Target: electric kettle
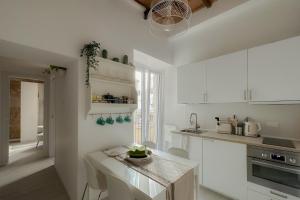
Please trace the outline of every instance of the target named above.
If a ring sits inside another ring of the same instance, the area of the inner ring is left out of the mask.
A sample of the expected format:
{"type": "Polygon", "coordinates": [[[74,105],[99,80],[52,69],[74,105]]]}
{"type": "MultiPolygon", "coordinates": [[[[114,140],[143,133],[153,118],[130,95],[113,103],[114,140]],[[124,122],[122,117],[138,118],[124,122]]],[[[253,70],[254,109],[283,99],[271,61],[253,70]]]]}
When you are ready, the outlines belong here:
{"type": "Polygon", "coordinates": [[[250,122],[245,122],[244,132],[245,136],[252,137],[258,137],[258,133],[262,130],[261,124],[257,122],[252,122],[248,121],[250,122]]]}

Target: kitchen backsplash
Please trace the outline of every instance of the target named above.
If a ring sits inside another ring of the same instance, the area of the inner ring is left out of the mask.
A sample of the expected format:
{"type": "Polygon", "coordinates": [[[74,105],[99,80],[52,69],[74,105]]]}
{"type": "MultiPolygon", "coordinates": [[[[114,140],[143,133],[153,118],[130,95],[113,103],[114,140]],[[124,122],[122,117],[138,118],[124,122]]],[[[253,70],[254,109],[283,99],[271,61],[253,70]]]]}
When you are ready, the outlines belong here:
{"type": "MultiPolygon", "coordinates": [[[[184,118],[186,123],[180,126],[189,126],[189,117],[190,113],[195,112],[198,114],[198,117],[201,128],[208,129],[214,129],[216,125],[215,116],[226,117],[232,116],[232,114],[236,114],[239,119],[244,119],[245,117],[249,117],[261,123],[263,128],[261,134],[266,135],[280,137],[284,137],[300,139],[300,105],[252,105],[244,103],[232,103],[228,104],[210,104],[188,105],[183,106],[185,115],[184,118]]],[[[179,126],[178,124],[179,128],[184,128],[179,126]]]]}

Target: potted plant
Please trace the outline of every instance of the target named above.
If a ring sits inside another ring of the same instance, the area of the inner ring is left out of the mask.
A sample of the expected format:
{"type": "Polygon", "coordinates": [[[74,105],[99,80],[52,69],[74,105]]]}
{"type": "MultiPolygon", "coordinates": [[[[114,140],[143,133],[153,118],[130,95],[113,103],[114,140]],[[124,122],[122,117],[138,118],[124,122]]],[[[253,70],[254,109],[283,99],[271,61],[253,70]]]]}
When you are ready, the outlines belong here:
{"type": "Polygon", "coordinates": [[[85,82],[88,87],[90,84],[90,68],[92,68],[96,70],[99,62],[100,61],[96,60],[96,55],[97,57],[100,53],[100,43],[98,43],[94,41],[90,42],[92,43],[85,44],[83,48],[81,50],[81,57],[86,56],[87,67],[86,70],[86,80],[85,82]]]}

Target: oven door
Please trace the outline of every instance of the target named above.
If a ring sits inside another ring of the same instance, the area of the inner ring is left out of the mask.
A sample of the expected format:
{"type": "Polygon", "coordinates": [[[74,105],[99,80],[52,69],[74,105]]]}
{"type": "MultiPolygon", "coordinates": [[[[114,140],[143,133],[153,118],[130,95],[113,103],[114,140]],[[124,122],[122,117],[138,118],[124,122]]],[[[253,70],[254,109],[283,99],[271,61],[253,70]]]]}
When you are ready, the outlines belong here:
{"type": "Polygon", "coordinates": [[[258,159],[250,157],[248,157],[248,182],[252,182],[265,187],[280,191],[281,192],[295,196],[300,197],[300,168],[284,164],[263,160],[258,159]]]}

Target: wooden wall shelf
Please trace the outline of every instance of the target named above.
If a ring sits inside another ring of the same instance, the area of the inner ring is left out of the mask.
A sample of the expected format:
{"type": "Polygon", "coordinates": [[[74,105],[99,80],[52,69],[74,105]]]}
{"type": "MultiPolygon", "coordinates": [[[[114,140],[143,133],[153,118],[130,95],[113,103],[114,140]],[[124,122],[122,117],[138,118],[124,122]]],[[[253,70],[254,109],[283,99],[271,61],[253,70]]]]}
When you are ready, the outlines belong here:
{"type": "Polygon", "coordinates": [[[103,113],[124,113],[133,112],[137,107],[137,95],[135,83],[135,67],[112,61],[108,59],[104,59],[99,57],[99,65],[97,70],[92,70],[90,73],[90,86],[88,89],[87,115],[95,115],[103,113]],[[101,96],[108,93],[117,97],[127,96],[129,98],[133,100],[133,103],[128,104],[122,103],[98,103],[92,101],[93,96],[101,96]]]}

